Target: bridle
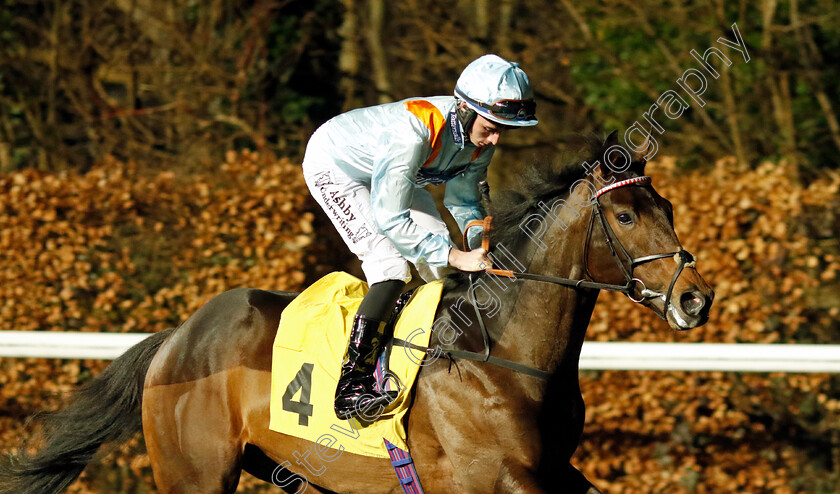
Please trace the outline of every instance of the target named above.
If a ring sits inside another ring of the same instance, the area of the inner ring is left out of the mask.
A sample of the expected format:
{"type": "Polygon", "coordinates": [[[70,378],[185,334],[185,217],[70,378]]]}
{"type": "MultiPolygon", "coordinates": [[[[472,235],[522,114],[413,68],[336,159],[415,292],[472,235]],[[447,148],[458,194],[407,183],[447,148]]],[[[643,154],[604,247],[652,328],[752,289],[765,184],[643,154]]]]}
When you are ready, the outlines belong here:
{"type": "MultiPolygon", "coordinates": [[[[640,303],[649,298],[664,297],[664,306],[660,317],[665,318],[671,303],[671,297],[676,282],[685,267],[693,268],[696,264],[694,256],[687,251],[681,248],[677,251],[650,255],[634,258],[629,254],[612,229],[600,204],[600,197],[605,193],[620,187],[633,184],[640,185],[648,185],[651,181],[651,177],[643,176],[629,179],[612,184],[601,189],[595,193],[594,211],[590,218],[585,249],[585,254],[588,259],[589,246],[596,211],[612,255],[623,272],[627,286],[633,285],[630,291],[624,292],[633,302],[640,303]],[[633,275],[633,270],[638,266],[653,261],[666,258],[674,258],[678,265],[670,283],[666,294],[661,293],[648,289],[643,281],[633,275]],[[633,297],[633,290],[635,283],[641,283],[642,287],[639,300],[633,297]],[[625,264],[621,257],[629,261],[629,269],[625,264]],[[617,245],[621,256],[616,250],[617,245]]],[[[585,261],[585,268],[587,276],[591,277],[588,272],[588,262],[585,261]]]]}
{"type": "MultiPolygon", "coordinates": [[[[545,282],[578,288],[605,290],[621,292],[634,302],[639,303],[651,298],[664,298],[664,306],[661,314],[657,313],[661,318],[665,319],[671,303],[671,298],[676,281],[686,267],[693,268],[695,264],[694,256],[684,249],[665,253],[648,255],[634,258],[627,251],[610,226],[600,202],[600,197],[606,193],[625,186],[650,184],[651,178],[647,176],[639,176],[614,183],[595,191],[593,198],[593,208],[589,221],[586,237],[584,269],[587,279],[578,280],[502,269],[489,269],[485,271],[491,275],[545,282]],[[589,273],[588,264],[589,246],[597,217],[604,233],[607,244],[613,257],[624,275],[625,285],[618,285],[595,282],[589,273]],[[635,267],[653,261],[667,258],[674,258],[678,265],[665,294],[648,289],[643,281],[633,274],[635,267]],[[638,282],[642,285],[638,298],[633,297],[638,282]]],[[[467,228],[477,226],[492,227],[488,216],[484,221],[470,223],[467,228]]],[[[486,234],[482,240],[482,247],[489,251],[489,242],[484,242],[488,238],[486,234]]]]}
{"type": "MultiPolygon", "coordinates": [[[[594,207],[590,217],[586,237],[584,267],[585,276],[590,279],[572,279],[503,269],[489,268],[484,273],[516,280],[530,280],[566,286],[576,289],[590,289],[614,291],[624,293],[632,302],[640,303],[651,298],[664,298],[663,313],[656,312],[661,318],[666,319],[674,287],[684,268],[695,268],[694,256],[682,248],[676,251],[633,258],[624,247],[610,226],[600,203],[600,197],[606,193],[624,186],[650,184],[651,178],[647,176],[640,176],[613,183],[596,191],[594,195],[594,207]],[[597,216],[612,255],[625,277],[625,285],[607,284],[593,281],[588,269],[588,259],[589,247],[597,216]],[[665,258],[673,258],[679,263],[665,294],[648,289],[642,280],[634,276],[633,271],[637,266],[665,258]],[[633,298],[637,283],[641,283],[640,298],[633,298]]],[[[475,295],[474,282],[474,273],[469,273],[470,287],[468,291],[469,302],[474,307],[484,343],[484,349],[482,353],[451,349],[421,347],[400,339],[394,339],[394,343],[411,349],[445,356],[452,362],[457,358],[486,362],[545,380],[551,376],[549,372],[490,355],[490,341],[489,334],[484,324],[475,295]]],[[[464,230],[464,247],[468,250],[467,233],[472,227],[483,226],[482,247],[485,251],[490,251],[489,238],[492,227],[492,217],[488,216],[483,220],[476,220],[469,223],[464,230]]]]}

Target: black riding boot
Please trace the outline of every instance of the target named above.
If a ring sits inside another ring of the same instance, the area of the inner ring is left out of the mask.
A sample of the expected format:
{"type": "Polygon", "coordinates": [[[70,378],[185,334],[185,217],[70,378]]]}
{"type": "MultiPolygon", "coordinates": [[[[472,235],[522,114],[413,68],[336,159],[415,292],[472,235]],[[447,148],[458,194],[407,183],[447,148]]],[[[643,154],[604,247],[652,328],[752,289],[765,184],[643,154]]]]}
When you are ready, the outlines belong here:
{"type": "Polygon", "coordinates": [[[347,419],[364,413],[374,414],[382,405],[386,406],[397,398],[398,392],[391,392],[380,394],[375,388],[375,381],[374,372],[385,338],[386,323],[357,314],[354,319],[349,345],[346,353],[336,391],[335,404],[336,416],[341,419],[347,419]]]}
{"type": "Polygon", "coordinates": [[[354,320],[348,347],[341,369],[341,374],[336,389],[334,409],[337,417],[343,420],[362,414],[369,416],[395,400],[399,393],[393,392],[379,393],[375,388],[374,369],[387,337],[386,330],[393,330],[386,322],[390,311],[405,284],[398,280],[389,280],[373,284],[359,308],[354,320]]]}

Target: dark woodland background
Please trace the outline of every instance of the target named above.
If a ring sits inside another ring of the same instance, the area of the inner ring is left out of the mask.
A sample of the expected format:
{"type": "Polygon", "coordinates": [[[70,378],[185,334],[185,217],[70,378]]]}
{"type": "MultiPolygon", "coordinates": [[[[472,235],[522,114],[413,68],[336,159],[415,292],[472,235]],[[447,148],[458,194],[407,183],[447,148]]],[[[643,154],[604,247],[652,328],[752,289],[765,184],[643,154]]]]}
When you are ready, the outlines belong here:
{"type": "MultiPolygon", "coordinates": [[[[674,90],[691,105],[678,120],[663,119],[657,157],[647,167],[659,192],[674,203],[676,229],[685,247],[698,255],[698,268],[717,293],[710,324],[685,334],[672,333],[653,315],[612,294],[603,294],[587,336],[592,340],[631,341],[840,343],[840,158],[840,10],[834,1],[599,1],[485,0],[384,2],[380,0],[239,1],[233,0],[2,0],[0,24],[0,330],[150,332],[176,325],[212,296],[237,285],[296,290],[333,269],[357,270],[339,239],[308,194],[298,167],[309,135],[321,122],[345,110],[414,96],[451,94],[457,76],[469,61],[489,51],[521,63],[535,86],[540,126],[505,134],[491,169],[492,190],[512,184],[522,163],[553,159],[575,146],[576,134],[627,129],[645,113],[666,90],[674,90]],[[703,53],[715,45],[733,62],[708,81],[701,108],[675,82],[688,68],[702,69],[689,52],[703,53]],[[751,60],[715,41],[721,37],[735,41],[734,23],[747,46],[751,60]]],[[[840,491],[840,377],[826,374],[583,371],[588,426],[574,462],[606,492],[777,492],[832,493],[840,491]]],[[[56,408],[68,391],[102,371],[107,361],[0,359],[0,446],[9,451],[30,435],[37,446],[37,424],[24,422],[36,410],[56,408]]],[[[71,492],[154,492],[148,461],[138,440],[117,449],[87,471],[71,492]]],[[[240,492],[268,492],[270,487],[244,477],[240,492]]]]}

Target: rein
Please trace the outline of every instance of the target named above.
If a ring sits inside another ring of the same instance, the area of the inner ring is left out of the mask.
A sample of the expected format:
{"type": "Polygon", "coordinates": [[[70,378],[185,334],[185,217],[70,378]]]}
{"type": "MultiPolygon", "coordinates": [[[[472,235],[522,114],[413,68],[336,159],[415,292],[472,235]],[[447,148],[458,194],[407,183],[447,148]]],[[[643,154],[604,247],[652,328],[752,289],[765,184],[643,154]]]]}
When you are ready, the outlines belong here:
{"type": "MultiPolygon", "coordinates": [[[[623,272],[626,283],[622,285],[608,284],[585,280],[579,280],[492,268],[485,271],[492,275],[551,283],[576,288],[585,288],[621,292],[634,302],[639,303],[649,298],[664,297],[665,304],[661,316],[665,320],[670,304],[671,296],[676,282],[685,267],[695,267],[695,259],[688,251],[681,249],[677,251],[634,258],[629,254],[613,231],[608,222],[599,201],[600,197],[605,193],[626,185],[648,185],[651,181],[651,177],[643,176],[620,181],[600,189],[594,194],[595,208],[591,215],[587,232],[585,252],[589,251],[588,247],[591,239],[596,213],[612,255],[623,272]],[[679,265],[672,279],[666,295],[649,289],[642,280],[633,276],[633,269],[637,266],[648,262],[672,257],[679,265]],[[633,293],[638,282],[644,287],[640,292],[641,298],[634,298],[633,293]],[[631,262],[629,269],[622,260],[622,256],[631,262]],[[620,250],[621,257],[616,249],[616,244],[620,250]]],[[[491,217],[469,223],[466,229],[477,226],[490,228],[491,217]]],[[[482,240],[482,248],[489,251],[489,239],[485,236],[482,240]]],[[[588,262],[585,268],[588,277],[588,262]]]]}
{"type": "MultiPolygon", "coordinates": [[[[484,271],[493,276],[542,282],[571,287],[575,289],[589,289],[615,291],[625,294],[633,302],[640,303],[649,298],[663,298],[665,304],[661,314],[657,313],[662,319],[667,319],[673,289],[677,280],[685,267],[695,267],[695,260],[692,254],[683,249],[677,251],[634,258],[628,253],[610,226],[598,199],[605,193],[627,185],[648,185],[651,181],[651,177],[643,176],[620,181],[596,191],[594,198],[595,209],[591,214],[587,232],[585,252],[587,252],[595,220],[596,212],[612,255],[623,272],[626,281],[624,285],[607,284],[583,279],[574,279],[501,269],[489,268],[484,271]],[[633,271],[636,266],[657,260],[673,257],[679,263],[665,295],[661,293],[648,289],[642,280],[633,276],[633,271]],[[641,283],[640,298],[636,299],[633,295],[637,283],[641,283]],[[622,256],[630,262],[629,268],[625,265],[622,256]]],[[[452,361],[456,358],[485,362],[544,380],[548,379],[552,373],[522,364],[490,355],[490,338],[477,304],[474,291],[474,273],[470,273],[469,302],[474,308],[484,343],[484,352],[480,353],[461,350],[448,350],[438,347],[432,348],[418,346],[404,340],[394,339],[394,343],[415,350],[438,355],[442,354],[452,361]]],[[[492,217],[488,216],[483,220],[474,220],[467,225],[464,231],[464,248],[468,251],[467,232],[472,227],[483,226],[482,241],[482,248],[489,252],[489,234],[492,228],[492,217]]],[[[588,264],[585,260],[585,268],[588,277],[588,264]]]]}
{"type": "MultiPolygon", "coordinates": [[[[485,353],[479,353],[454,349],[448,350],[437,347],[433,348],[420,346],[398,338],[393,338],[393,344],[409,349],[420,351],[431,355],[444,356],[452,362],[457,358],[482,362],[506,368],[513,371],[541,379],[546,380],[551,376],[550,372],[538,369],[509,360],[496,357],[489,354],[489,342],[487,338],[486,328],[481,330],[485,339],[485,353]]],[[[480,324],[483,329],[483,323],[480,324]]]]}

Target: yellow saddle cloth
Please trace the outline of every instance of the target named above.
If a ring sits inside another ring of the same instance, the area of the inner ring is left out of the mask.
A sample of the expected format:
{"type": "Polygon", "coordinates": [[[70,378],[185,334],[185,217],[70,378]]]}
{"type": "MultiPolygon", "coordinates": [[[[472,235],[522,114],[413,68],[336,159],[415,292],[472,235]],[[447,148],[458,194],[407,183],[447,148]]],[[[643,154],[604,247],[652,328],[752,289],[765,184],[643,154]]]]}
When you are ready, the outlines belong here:
{"type": "MultiPolygon", "coordinates": [[[[389,369],[402,386],[399,398],[373,423],[338,419],[334,412],[334,396],[342,361],[349,338],[355,313],[368,289],[366,283],[346,273],[336,272],[323,277],[294,299],[283,312],[273,347],[269,429],[317,443],[321,446],[373,457],[389,458],[383,438],[407,452],[406,435],[403,419],[410,405],[410,393],[424,356],[422,352],[396,346],[390,354],[389,369]]],[[[420,346],[428,346],[436,309],[442,293],[442,281],[436,281],[419,287],[403,310],[395,329],[395,337],[420,346]]]]}

